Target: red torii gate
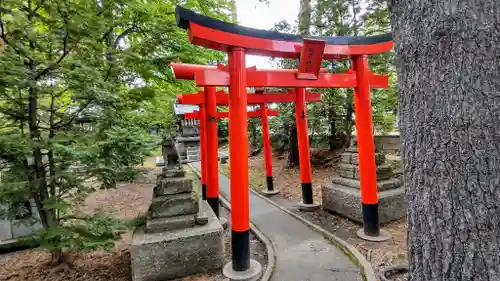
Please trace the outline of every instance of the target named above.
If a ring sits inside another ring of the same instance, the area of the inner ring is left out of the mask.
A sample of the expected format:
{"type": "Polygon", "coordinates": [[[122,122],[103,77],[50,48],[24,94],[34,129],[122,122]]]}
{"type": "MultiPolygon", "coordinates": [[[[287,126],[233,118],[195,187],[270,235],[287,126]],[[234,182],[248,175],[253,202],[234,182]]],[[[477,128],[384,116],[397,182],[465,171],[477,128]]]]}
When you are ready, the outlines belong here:
{"type": "MultiPolygon", "coordinates": [[[[192,113],[183,114],[185,119],[200,119],[200,159],[202,171],[201,172],[202,196],[203,200],[208,200],[207,195],[207,174],[209,173],[207,168],[207,147],[206,143],[208,138],[214,138],[218,142],[218,135],[213,136],[213,135],[208,136],[205,129],[206,123],[206,116],[203,102],[200,106],[200,111],[195,111],[192,113]]],[[[278,116],[279,111],[273,110],[268,110],[266,104],[265,106],[255,111],[247,111],[248,118],[262,118],[266,125],[268,116],[278,116]]],[[[264,150],[268,153],[270,153],[270,145],[268,131],[268,127],[263,127],[264,150]]],[[[209,204],[216,215],[219,217],[219,209],[218,200],[214,200],[212,196],[210,200],[209,204]],[[217,202],[217,205],[213,204],[217,202]]],[[[272,168],[270,175],[268,170],[267,161],[266,164],[266,173],[271,179],[271,187],[268,179],[268,191],[274,194],[278,193],[277,190],[274,190],[272,184],[272,168]]],[[[216,119],[229,118],[229,112],[216,112],[216,119]]],[[[212,167],[209,172],[218,176],[218,167],[212,167]]],[[[209,188],[214,187],[219,183],[211,182],[213,183],[208,183],[209,188]]],[[[216,177],[212,176],[212,180],[216,177]]],[[[215,154],[212,151],[211,155],[215,154]]],[[[267,154],[266,154],[265,158],[267,158],[267,154]]]]}
{"type": "MultiPolygon", "coordinates": [[[[201,119],[201,116],[200,111],[195,111],[193,112],[184,114],[184,119],[201,119]]],[[[253,111],[248,111],[247,114],[249,118],[260,118],[262,115],[262,111],[263,110],[260,109],[253,111]]],[[[216,117],[218,119],[229,118],[229,112],[217,112],[216,117]]],[[[267,116],[278,116],[279,112],[280,111],[274,110],[267,110],[267,116]]]]}
{"type": "Polygon", "coordinates": [[[232,240],[232,262],[225,266],[223,271],[224,275],[236,279],[246,280],[259,274],[260,266],[256,261],[250,260],[249,243],[248,161],[248,143],[246,114],[247,98],[246,87],[287,87],[296,88],[297,100],[297,117],[302,120],[299,131],[308,129],[303,126],[307,117],[303,105],[306,87],[315,88],[323,88],[346,87],[355,89],[356,129],[358,136],[359,162],[364,226],[361,232],[366,239],[375,238],[380,241],[381,232],[378,221],[378,203],[370,95],[370,87],[387,87],[388,83],[387,77],[373,74],[369,69],[367,55],[387,52],[392,49],[392,34],[367,37],[358,36],[346,37],[313,37],[305,38],[301,36],[242,27],[238,25],[224,22],[192,12],[180,7],[176,7],[177,26],[188,30],[190,43],[228,53],[228,69],[206,70],[195,74],[196,85],[205,87],[222,86],[229,87],[229,111],[230,157],[232,240]],[[294,73],[276,73],[247,70],[245,64],[245,53],[283,58],[299,59],[299,71],[294,73]],[[354,67],[350,72],[339,74],[331,74],[321,73],[320,67],[323,59],[351,59],[354,67]]]}
{"type": "MultiPolygon", "coordinates": [[[[201,144],[202,180],[202,191],[209,191],[203,194],[203,198],[207,200],[215,212],[218,216],[218,168],[216,162],[213,158],[217,154],[215,145],[207,146],[208,142],[218,143],[216,132],[216,127],[211,133],[201,126],[205,123],[202,121],[200,126],[201,144]],[[208,161],[215,165],[207,165],[208,161]],[[205,161],[205,156],[209,159],[205,161]]],[[[272,166],[272,157],[269,134],[268,124],[267,103],[278,102],[296,102],[298,96],[294,93],[265,93],[260,88],[256,90],[256,94],[248,95],[248,104],[259,104],[261,109],[261,114],[265,161],[267,189],[268,190],[261,192],[266,195],[273,195],[280,192],[274,188],[272,166]]],[[[179,79],[191,80],[195,77],[194,72],[213,69],[217,69],[215,66],[208,66],[176,63],[172,63],[171,67],[175,77],[179,79]]],[[[187,94],[177,95],[177,102],[180,104],[192,104],[200,106],[200,114],[201,120],[205,120],[205,113],[207,109],[205,102],[215,98],[212,96],[206,96],[204,91],[200,91],[196,94],[187,94]]],[[[219,90],[215,95],[216,105],[229,105],[229,95],[219,90]]],[[[305,102],[316,102],[321,100],[321,94],[306,91],[305,102]]],[[[310,160],[305,161],[307,168],[301,169],[310,171],[310,160]]],[[[296,72],[296,70],[291,69],[284,72],[296,72]]],[[[272,70],[272,72],[280,72],[280,70],[272,70]]],[[[310,196],[312,201],[312,190],[310,191],[310,196]]],[[[223,68],[223,66],[218,66],[217,68],[223,68]]],[[[210,109],[215,112],[214,108],[210,109]]],[[[302,200],[307,202],[307,199],[302,200]]]]}

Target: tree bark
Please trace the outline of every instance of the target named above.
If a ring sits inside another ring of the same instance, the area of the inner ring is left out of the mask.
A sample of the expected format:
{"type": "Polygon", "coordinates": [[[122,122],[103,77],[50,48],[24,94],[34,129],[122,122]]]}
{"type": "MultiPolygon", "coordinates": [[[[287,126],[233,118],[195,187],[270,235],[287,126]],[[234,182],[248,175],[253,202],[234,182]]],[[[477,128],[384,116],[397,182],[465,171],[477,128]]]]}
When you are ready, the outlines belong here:
{"type": "Polygon", "coordinates": [[[288,168],[293,168],[299,165],[299,158],[298,145],[297,130],[296,126],[292,125],[288,128],[289,141],[288,146],[289,147],[288,151],[287,160],[285,168],[290,169],[288,168]]]}
{"type": "Polygon", "coordinates": [[[312,8],[311,7],[311,1],[309,0],[300,0],[300,8],[298,16],[298,23],[299,21],[298,28],[299,34],[304,35],[309,35],[310,31],[311,21],[312,8]]]}
{"type": "Polygon", "coordinates": [[[350,147],[351,143],[352,136],[353,122],[354,105],[353,100],[353,95],[350,91],[347,96],[346,107],[346,113],[344,121],[345,135],[344,144],[344,148],[346,148],[350,147]]]}
{"type": "Polygon", "coordinates": [[[399,115],[404,167],[404,183],[407,190],[408,207],[409,281],[487,281],[500,280],[500,154],[500,28],[500,2],[495,0],[473,1],[427,1],[393,0],[390,4],[391,22],[393,26],[398,77],[399,115]]]}
{"type": "Polygon", "coordinates": [[[237,8],[236,4],[236,0],[231,0],[230,5],[231,15],[231,19],[233,23],[237,23],[238,21],[237,8]]]}
{"type": "Polygon", "coordinates": [[[336,118],[336,113],[334,107],[332,107],[334,106],[330,107],[328,116],[330,125],[329,147],[329,150],[332,151],[336,148],[335,142],[336,138],[336,122],[335,124],[336,118]]]}

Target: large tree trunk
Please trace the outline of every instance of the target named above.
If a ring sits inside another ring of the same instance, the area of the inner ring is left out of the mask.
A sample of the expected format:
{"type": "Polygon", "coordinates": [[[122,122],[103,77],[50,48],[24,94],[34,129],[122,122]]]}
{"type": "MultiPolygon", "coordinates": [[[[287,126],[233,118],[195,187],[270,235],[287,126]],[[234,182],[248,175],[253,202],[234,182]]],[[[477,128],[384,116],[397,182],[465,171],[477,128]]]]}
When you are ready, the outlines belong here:
{"type": "Polygon", "coordinates": [[[404,183],[407,190],[408,204],[409,281],[471,281],[500,280],[500,145],[500,28],[500,2],[495,0],[473,1],[422,1],[400,0],[390,2],[391,21],[393,25],[398,76],[399,112],[404,168],[404,183]]]}

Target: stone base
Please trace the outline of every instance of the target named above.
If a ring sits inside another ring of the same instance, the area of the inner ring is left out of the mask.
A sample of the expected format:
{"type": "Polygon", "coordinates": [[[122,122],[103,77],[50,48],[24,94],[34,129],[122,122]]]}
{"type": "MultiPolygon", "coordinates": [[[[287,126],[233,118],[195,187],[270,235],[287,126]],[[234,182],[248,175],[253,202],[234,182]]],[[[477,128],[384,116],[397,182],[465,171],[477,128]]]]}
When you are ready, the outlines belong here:
{"type": "Polygon", "coordinates": [[[298,205],[298,209],[301,211],[306,212],[312,212],[320,209],[321,205],[317,203],[310,204],[306,204],[302,202],[301,201],[298,205]]]}
{"type": "Polygon", "coordinates": [[[261,194],[265,196],[272,196],[280,193],[281,192],[277,189],[274,189],[270,191],[271,190],[264,189],[266,190],[261,191],[261,194]]]}
{"type": "Polygon", "coordinates": [[[224,253],[223,230],[218,220],[210,209],[209,205],[203,201],[200,206],[204,210],[208,217],[208,223],[204,225],[158,233],[144,233],[144,227],[139,228],[134,232],[132,244],[130,249],[131,255],[132,281],[162,281],[210,271],[210,270],[223,268],[224,262],[224,253]]]}
{"type": "Polygon", "coordinates": [[[151,215],[153,219],[160,218],[191,214],[195,214],[199,212],[198,200],[195,193],[185,193],[181,194],[177,194],[168,196],[158,196],[153,198],[150,208],[151,215]]]}
{"type": "Polygon", "coordinates": [[[364,229],[359,229],[357,232],[357,236],[362,239],[367,241],[376,242],[383,242],[388,240],[392,238],[392,235],[388,232],[382,229],[380,229],[380,233],[378,236],[374,236],[366,235],[364,231],[364,229]]]}
{"type": "Polygon", "coordinates": [[[177,229],[192,227],[195,225],[195,215],[187,215],[171,217],[151,219],[146,222],[146,233],[154,233],[177,229]]]}
{"type": "Polygon", "coordinates": [[[250,260],[250,267],[248,270],[244,271],[234,271],[232,268],[232,262],[230,262],[224,266],[223,271],[223,275],[231,281],[253,281],[258,280],[261,274],[262,268],[262,267],[259,262],[258,262],[254,260],[250,260]]]}
{"type": "MultiPolygon", "coordinates": [[[[335,184],[330,185],[322,185],[322,203],[323,209],[340,214],[354,221],[362,223],[362,207],[360,190],[335,184]]],[[[382,191],[379,192],[379,201],[378,205],[379,215],[379,223],[385,223],[406,216],[406,210],[405,191],[403,187],[382,191]]]]}

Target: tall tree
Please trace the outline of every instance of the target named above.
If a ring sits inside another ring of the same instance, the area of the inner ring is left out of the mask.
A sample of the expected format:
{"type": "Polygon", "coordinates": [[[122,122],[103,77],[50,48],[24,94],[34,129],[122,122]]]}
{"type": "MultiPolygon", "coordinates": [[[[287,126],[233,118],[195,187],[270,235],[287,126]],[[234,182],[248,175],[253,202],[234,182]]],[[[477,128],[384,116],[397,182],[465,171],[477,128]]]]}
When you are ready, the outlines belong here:
{"type": "MultiPolygon", "coordinates": [[[[117,180],[132,177],[132,170],[145,157],[152,146],[152,137],[146,133],[147,129],[165,122],[165,107],[154,106],[165,102],[176,90],[192,88],[192,84],[174,82],[167,64],[172,61],[180,61],[205,63],[222,58],[220,54],[197,48],[188,43],[186,33],[175,26],[174,3],[161,0],[87,1],[59,0],[0,0],[0,36],[5,44],[5,51],[0,53],[0,195],[3,205],[12,206],[7,213],[0,209],[0,216],[13,216],[18,200],[34,199],[44,229],[37,238],[41,244],[52,251],[54,264],[62,261],[62,248],[69,247],[77,249],[110,248],[119,236],[113,229],[115,221],[75,213],[74,204],[94,189],[89,180],[100,182],[106,188],[113,187],[117,180]]],[[[205,1],[185,1],[186,6],[200,10],[209,15],[225,19],[228,13],[226,0],[205,1]]]]}
{"type": "Polygon", "coordinates": [[[390,13],[394,36],[398,82],[399,113],[404,167],[404,183],[407,190],[408,205],[409,281],[469,281],[500,280],[500,190],[500,30],[500,2],[492,0],[476,1],[426,1],[392,0],[390,4],[390,13]]]}

